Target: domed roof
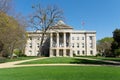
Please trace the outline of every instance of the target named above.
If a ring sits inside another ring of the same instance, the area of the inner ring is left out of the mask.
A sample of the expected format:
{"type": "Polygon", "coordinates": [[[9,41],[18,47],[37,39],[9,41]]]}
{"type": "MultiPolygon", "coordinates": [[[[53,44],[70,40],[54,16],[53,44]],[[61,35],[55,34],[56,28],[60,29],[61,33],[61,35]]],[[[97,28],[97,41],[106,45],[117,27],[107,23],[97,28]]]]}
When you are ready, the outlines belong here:
{"type": "Polygon", "coordinates": [[[65,24],[64,21],[60,20],[59,20],[56,25],[51,27],[53,29],[73,29],[73,28],[65,24]]]}
{"type": "Polygon", "coordinates": [[[58,25],[65,25],[65,23],[61,20],[59,20],[57,24],[58,25]]]}

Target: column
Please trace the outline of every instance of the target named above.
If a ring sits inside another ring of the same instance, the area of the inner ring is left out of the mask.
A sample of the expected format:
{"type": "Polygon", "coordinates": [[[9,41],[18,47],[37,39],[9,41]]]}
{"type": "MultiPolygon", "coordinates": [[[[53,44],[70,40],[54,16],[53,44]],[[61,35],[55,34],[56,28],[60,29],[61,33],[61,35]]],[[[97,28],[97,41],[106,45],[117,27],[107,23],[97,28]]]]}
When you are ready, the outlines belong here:
{"type": "Polygon", "coordinates": [[[59,57],[59,49],[56,49],[56,56],[59,57]]]}
{"type": "Polygon", "coordinates": [[[57,47],[59,47],[59,33],[57,33],[57,47]]]}
{"type": "Polygon", "coordinates": [[[63,56],[66,57],[66,49],[63,49],[63,56]]]}
{"type": "Polygon", "coordinates": [[[73,54],[71,48],[70,51],[70,57],[73,57],[73,54]]]}
{"type": "Polygon", "coordinates": [[[70,48],[70,55],[69,53],[70,57],[73,57],[72,46],[72,41],[71,43],[72,39],[71,32],[70,34],[70,44],[69,42],[70,46],[69,44],[70,48]]]}
{"type": "Polygon", "coordinates": [[[72,39],[71,34],[70,32],[69,44],[69,47],[72,48],[72,41],[71,43],[72,39]]]}
{"type": "Polygon", "coordinates": [[[96,37],[95,36],[92,37],[93,39],[92,38],[93,42],[92,40],[93,47],[93,55],[96,55],[96,37]]]}
{"type": "Polygon", "coordinates": [[[54,47],[52,46],[53,44],[53,35],[54,34],[50,33],[50,47],[54,47]]]}
{"type": "Polygon", "coordinates": [[[52,57],[53,57],[53,53],[52,49],[50,49],[50,52],[49,56],[52,57]]]}
{"type": "Polygon", "coordinates": [[[64,34],[64,48],[66,48],[66,33],[62,33],[64,34]]]}
{"type": "Polygon", "coordinates": [[[87,38],[87,33],[85,31],[85,56],[87,56],[88,50],[88,46],[87,41],[88,43],[87,38]]]}

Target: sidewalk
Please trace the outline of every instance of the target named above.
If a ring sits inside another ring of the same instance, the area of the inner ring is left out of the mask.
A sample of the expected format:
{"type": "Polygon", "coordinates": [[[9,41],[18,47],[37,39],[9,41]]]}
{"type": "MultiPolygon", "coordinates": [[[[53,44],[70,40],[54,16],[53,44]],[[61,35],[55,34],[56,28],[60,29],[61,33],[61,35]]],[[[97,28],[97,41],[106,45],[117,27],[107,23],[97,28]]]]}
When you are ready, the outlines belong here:
{"type": "MultiPolygon", "coordinates": [[[[19,64],[25,62],[37,60],[42,59],[46,59],[46,57],[42,57],[44,58],[39,58],[26,60],[17,61],[11,62],[2,63],[0,64],[0,68],[6,68],[15,67],[16,65],[16,64],[19,64]]],[[[20,65],[17,65],[18,66],[20,65]]]]}

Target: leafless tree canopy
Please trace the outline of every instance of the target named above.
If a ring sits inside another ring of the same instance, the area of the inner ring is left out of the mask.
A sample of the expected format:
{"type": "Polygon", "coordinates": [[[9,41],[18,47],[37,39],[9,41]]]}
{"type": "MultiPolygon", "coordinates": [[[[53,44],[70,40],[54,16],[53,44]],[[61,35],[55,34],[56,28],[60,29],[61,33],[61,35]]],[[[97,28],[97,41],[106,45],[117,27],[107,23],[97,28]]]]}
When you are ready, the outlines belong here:
{"type": "MultiPolygon", "coordinates": [[[[40,53],[41,50],[41,48],[43,44],[44,37],[46,33],[46,32],[51,26],[55,25],[58,21],[63,19],[63,11],[61,9],[54,5],[49,5],[45,7],[43,7],[39,4],[32,6],[33,10],[35,11],[31,17],[30,19],[30,23],[31,23],[33,28],[37,30],[41,30],[42,32],[41,40],[39,50],[40,53]]],[[[42,55],[41,54],[41,53],[38,54],[42,55]]]]}
{"type": "Polygon", "coordinates": [[[42,8],[40,4],[36,5],[31,7],[35,10],[33,11],[35,11],[33,16],[31,18],[31,23],[34,25],[32,25],[35,29],[45,31],[51,26],[52,26],[59,20],[63,19],[63,11],[61,10],[56,6],[55,5],[53,6],[48,5],[48,6],[44,8],[43,6],[42,8]]]}
{"type": "Polygon", "coordinates": [[[0,12],[8,13],[6,12],[10,11],[11,7],[12,8],[11,4],[12,6],[12,0],[0,0],[0,12]]]}

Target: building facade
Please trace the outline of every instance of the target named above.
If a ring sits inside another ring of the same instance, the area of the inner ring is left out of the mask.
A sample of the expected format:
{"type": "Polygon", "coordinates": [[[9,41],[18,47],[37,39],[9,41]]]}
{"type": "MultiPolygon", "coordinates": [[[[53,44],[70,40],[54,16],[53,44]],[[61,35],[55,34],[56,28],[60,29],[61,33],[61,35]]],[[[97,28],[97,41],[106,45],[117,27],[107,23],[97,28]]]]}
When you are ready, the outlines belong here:
{"type": "MultiPolygon", "coordinates": [[[[50,28],[47,32],[47,34],[45,36],[44,40],[44,44],[41,46],[43,47],[41,52],[44,54],[46,54],[50,56],[51,57],[58,57],[62,56],[67,57],[67,56],[69,57],[73,57],[73,55],[82,56],[95,56],[96,54],[96,32],[94,31],[77,30],[73,30],[73,28],[67,25],[62,21],[59,21],[55,26],[51,27],[50,28]]],[[[41,31],[37,31],[33,32],[28,32],[28,34],[29,38],[28,38],[25,50],[25,54],[28,56],[37,56],[39,52],[39,47],[41,39],[42,33],[41,31]]]]}

